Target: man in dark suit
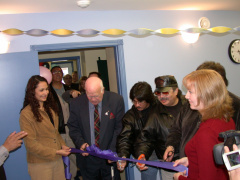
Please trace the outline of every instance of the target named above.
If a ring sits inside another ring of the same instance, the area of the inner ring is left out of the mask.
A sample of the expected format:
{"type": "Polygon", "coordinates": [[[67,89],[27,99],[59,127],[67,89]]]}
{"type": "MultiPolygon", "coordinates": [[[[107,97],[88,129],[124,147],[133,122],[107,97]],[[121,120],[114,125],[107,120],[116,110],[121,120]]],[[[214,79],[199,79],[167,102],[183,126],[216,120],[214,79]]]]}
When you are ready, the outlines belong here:
{"type": "MultiPolygon", "coordinates": [[[[125,112],[124,107],[124,102],[122,96],[112,92],[106,91],[104,93],[104,89],[102,81],[97,77],[91,77],[87,79],[85,86],[86,93],[72,100],[70,104],[70,116],[68,122],[69,132],[70,136],[78,149],[85,150],[89,146],[94,144],[100,148],[101,150],[105,150],[109,149],[115,152],[116,150],[116,139],[121,130],[122,126],[121,120],[125,112]],[[100,126],[99,139],[98,139],[95,131],[96,115],[96,110],[99,115],[100,119],[100,126]]],[[[80,165],[79,167],[84,180],[108,180],[112,179],[111,170],[111,164],[106,160],[91,156],[84,152],[80,157],[80,165]]],[[[120,175],[115,163],[113,163],[114,171],[114,179],[120,179],[120,175]]]]}

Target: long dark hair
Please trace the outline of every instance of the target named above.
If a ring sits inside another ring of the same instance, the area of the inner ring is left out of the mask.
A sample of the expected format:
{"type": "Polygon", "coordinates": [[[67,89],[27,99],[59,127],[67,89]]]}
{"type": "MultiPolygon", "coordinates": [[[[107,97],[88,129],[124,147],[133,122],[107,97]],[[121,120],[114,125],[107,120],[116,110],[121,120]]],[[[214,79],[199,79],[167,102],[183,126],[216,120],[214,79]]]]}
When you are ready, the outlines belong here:
{"type": "Polygon", "coordinates": [[[131,89],[130,92],[130,98],[132,101],[136,98],[140,102],[144,100],[148,103],[153,104],[155,102],[155,98],[153,94],[151,86],[146,82],[139,82],[135,84],[134,85],[131,89]]]}
{"type": "MultiPolygon", "coordinates": [[[[40,108],[39,101],[36,99],[35,94],[35,90],[40,82],[45,82],[48,84],[47,80],[45,78],[38,75],[33,75],[29,80],[26,87],[25,94],[24,102],[21,111],[28,105],[30,105],[35,118],[36,118],[36,120],[40,122],[42,121],[42,117],[39,112],[39,106],[40,108]]],[[[52,95],[51,91],[49,89],[49,93],[47,99],[43,104],[43,106],[48,115],[52,118],[52,114],[50,109],[51,109],[56,113],[58,113],[58,108],[56,104],[52,95]]]]}

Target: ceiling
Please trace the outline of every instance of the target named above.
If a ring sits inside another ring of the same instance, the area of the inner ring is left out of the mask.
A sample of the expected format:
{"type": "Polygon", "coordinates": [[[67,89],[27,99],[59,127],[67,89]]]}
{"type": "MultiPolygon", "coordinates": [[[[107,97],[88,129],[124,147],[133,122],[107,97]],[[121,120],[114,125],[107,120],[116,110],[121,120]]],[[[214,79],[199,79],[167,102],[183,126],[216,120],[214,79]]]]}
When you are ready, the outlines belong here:
{"type": "Polygon", "coordinates": [[[98,11],[121,10],[235,10],[240,11],[240,0],[91,0],[91,4],[86,8],[82,8],[77,5],[76,0],[0,0],[0,14],[5,14],[28,13],[38,13],[72,11],[98,11]]]}

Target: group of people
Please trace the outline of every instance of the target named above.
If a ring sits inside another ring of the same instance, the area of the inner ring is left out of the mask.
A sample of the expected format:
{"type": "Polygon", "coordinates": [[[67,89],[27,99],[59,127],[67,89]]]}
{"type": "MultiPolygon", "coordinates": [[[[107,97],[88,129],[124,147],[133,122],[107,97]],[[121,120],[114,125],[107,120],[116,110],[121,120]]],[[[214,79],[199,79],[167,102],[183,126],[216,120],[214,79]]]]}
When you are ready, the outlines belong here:
{"type": "Polygon", "coordinates": [[[71,74],[73,75],[67,74],[63,76],[63,80],[65,84],[69,89],[73,89],[81,92],[82,93],[86,92],[85,91],[85,83],[87,79],[87,76],[81,76],[81,77],[78,81],[78,75],[77,71],[75,71],[71,74]]]}
{"type": "MultiPolygon", "coordinates": [[[[214,161],[213,154],[213,146],[221,141],[218,137],[220,133],[231,129],[235,129],[239,130],[240,114],[240,98],[226,90],[228,83],[224,67],[218,63],[212,62],[205,62],[198,67],[197,70],[184,77],[183,84],[188,91],[184,98],[177,86],[177,82],[173,76],[162,76],[155,79],[156,88],[154,93],[158,98],[160,102],[159,104],[149,100],[151,90],[148,84],[144,82],[140,82],[134,85],[130,92],[130,98],[133,102],[133,106],[125,115],[123,119],[123,129],[118,138],[117,145],[118,154],[122,157],[128,157],[132,154],[136,158],[152,160],[175,161],[174,167],[180,164],[189,167],[188,176],[183,172],[178,173],[165,169],[160,169],[160,179],[212,179],[228,179],[226,168],[223,166],[217,166],[214,161]]],[[[138,168],[142,171],[141,176],[142,179],[156,179],[158,169],[153,167],[147,167],[143,164],[137,164],[138,168]]],[[[118,163],[119,171],[125,167],[126,162],[118,163]]]]}
{"type": "MultiPolygon", "coordinates": [[[[119,157],[128,158],[132,156],[137,159],[156,161],[160,160],[169,162],[174,161],[174,166],[183,165],[189,168],[188,173],[175,171],[137,164],[140,171],[142,180],[147,179],[156,180],[158,171],[162,180],[174,179],[228,179],[226,167],[216,165],[213,156],[213,146],[221,142],[218,133],[233,129],[240,130],[240,98],[226,90],[228,83],[225,70],[221,64],[214,62],[204,62],[194,71],[184,77],[183,84],[187,91],[185,97],[179,88],[175,77],[171,75],[166,75],[155,78],[156,88],[153,92],[151,86],[146,82],[138,82],[131,88],[129,97],[134,105],[126,113],[122,96],[116,93],[105,91],[98,73],[92,73],[86,80],[84,94],[61,82],[63,74],[60,67],[53,67],[51,71],[53,76],[52,84],[48,84],[45,78],[37,75],[30,78],[27,85],[25,97],[19,120],[22,133],[16,137],[18,144],[9,149],[4,145],[9,151],[20,146],[23,136],[27,153],[28,171],[32,179],[65,179],[61,156],[70,156],[72,174],[76,176],[76,158],[74,154],[70,154],[70,147],[75,147],[84,151],[88,146],[95,145],[102,150],[111,150],[117,153],[119,157]]],[[[87,152],[78,156],[78,166],[84,180],[115,179],[121,179],[119,172],[124,170],[128,163],[127,161],[114,162],[89,155],[87,152]]],[[[230,176],[235,176],[233,172],[230,176]]]]}

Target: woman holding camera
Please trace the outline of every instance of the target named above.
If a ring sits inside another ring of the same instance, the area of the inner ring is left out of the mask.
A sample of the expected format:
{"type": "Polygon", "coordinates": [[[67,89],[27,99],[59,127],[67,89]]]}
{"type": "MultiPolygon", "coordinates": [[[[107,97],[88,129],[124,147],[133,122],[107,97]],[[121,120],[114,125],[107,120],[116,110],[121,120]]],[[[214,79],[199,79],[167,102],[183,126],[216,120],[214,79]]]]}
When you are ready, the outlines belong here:
{"type": "Polygon", "coordinates": [[[69,147],[65,146],[65,143],[58,131],[58,121],[59,123],[57,112],[58,110],[56,104],[53,99],[52,95],[49,91],[49,86],[47,80],[41,76],[35,75],[30,78],[27,85],[26,90],[25,97],[22,110],[20,116],[20,126],[22,130],[28,133],[28,136],[24,138],[24,141],[27,152],[28,171],[30,175],[32,180],[65,180],[64,167],[62,159],[62,156],[66,156],[69,155],[70,151],[69,147]]]}
{"type": "Polygon", "coordinates": [[[177,180],[191,179],[198,180],[223,180],[228,179],[227,169],[223,166],[217,166],[214,161],[213,153],[213,149],[214,145],[220,143],[219,134],[220,133],[228,130],[235,129],[235,125],[232,119],[233,112],[232,105],[232,100],[229,95],[223,80],[219,73],[215,71],[211,70],[197,70],[185,76],[183,80],[183,84],[187,89],[186,99],[188,99],[191,109],[199,111],[202,117],[200,126],[198,130],[191,140],[187,144],[185,148],[185,152],[187,156],[181,159],[175,161],[174,167],[180,164],[189,167],[188,174],[187,176],[185,172],[181,172],[174,174],[174,179],[177,180]]]}

